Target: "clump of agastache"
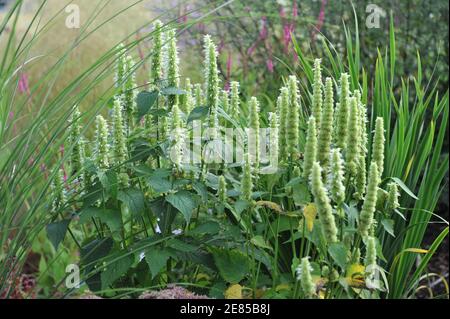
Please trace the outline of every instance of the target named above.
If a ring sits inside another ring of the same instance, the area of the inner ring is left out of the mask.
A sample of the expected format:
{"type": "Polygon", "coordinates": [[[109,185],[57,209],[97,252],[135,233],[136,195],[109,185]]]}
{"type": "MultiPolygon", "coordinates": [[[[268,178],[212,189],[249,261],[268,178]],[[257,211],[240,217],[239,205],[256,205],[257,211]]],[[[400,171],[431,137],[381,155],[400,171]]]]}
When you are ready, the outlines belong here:
{"type": "Polygon", "coordinates": [[[251,172],[252,170],[250,161],[250,157],[248,153],[246,153],[245,156],[245,163],[243,168],[243,172],[241,182],[241,195],[243,200],[252,201],[253,184],[251,172]]]}
{"type": "Polygon", "coordinates": [[[338,231],[336,225],[329,198],[327,194],[326,190],[322,182],[321,168],[318,162],[314,162],[310,178],[310,182],[312,193],[314,197],[314,200],[322,227],[322,231],[327,242],[332,243],[337,242],[337,235],[338,231]]]}
{"type": "Polygon", "coordinates": [[[377,117],[375,125],[375,131],[373,140],[372,151],[372,161],[376,162],[379,176],[380,180],[383,172],[384,164],[384,146],[385,142],[384,129],[384,123],[382,117],[377,117]]]}
{"type": "Polygon", "coordinates": [[[319,132],[321,128],[322,106],[323,99],[322,92],[322,84],[321,63],[321,59],[315,59],[314,64],[314,79],[313,86],[312,109],[312,114],[316,121],[316,127],[319,132]]]}
{"type": "MultiPolygon", "coordinates": [[[[167,83],[168,87],[177,88],[179,87],[179,81],[180,77],[179,70],[179,61],[177,44],[176,33],[175,29],[170,29],[167,34],[168,40],[167,49],[167,56],[166,54],[168,60],[166,64],[167,66],[167,83]]],[[[178,95],[169,95],[168,100],[169,110],[171,110],[174,105],[178,103],[178,95]]]]}
{"type": "Polygon", "coordinates": [[[105,119],[100,114],[96,118],[96,132],[95,155],[95,162],[98,168],[103,169],[107,169],[110,164],[109,154],[108,135],[108,125],[105,119]]]}
{"type": "Polygon", "coordinates": [[[347,134],[348,120],[349,96],[349,78],[348,74],[344,73],[341,75],[340,86],[340,97],[339,104],[336,111],[335,128],[335,135],[334,133],[335,143],[336,147],[341,149],[342,151],[346,151],[347,134]]]}
{"type": "Polygon", "coordinates": [[[327,170],[328,166],[331,143],[332,139],[333,121],[334,104],[333,91],[333,84],[331,78],[327,78],[325,86],[325,95],[323,109],[322,113],[320,130],[318,136],[317,159],[321,165],[324,170],[327,170]]]}
{"type": "Polygon", "coordinates": [[[219,98],[219,76],[217,64],[217,55],[218,57],[217,49],[215,45],[212,41],[210,35],[205,35],[204,40],[205,62],[205,71],[204,78],[205,76],[206,99],[206,104],[210,109],[210,117],[209,124],[211,128],[217,128],[217,124],[218,118],[217,110],[219,98]]]}
{"type": "Polygon", "coordinates": [[[343,161],[339,149],[334,149],[331,151],[330,168],[328,178],[328,185],[331,199],[339,206],[344,202],[345,198],[344,174],[343,165],[343,161]]]}
{"type": "Polygon", "coordinates": [[[348,128],[346,156],[346,167],[349,178],[353,179],[357,174],[358,169],[359,165],[360,155],[360,122],[359,107],[357,99],[355,97],[351,97],[349,101],[350,109],[350,114],[348,123],[348,128]]]}
{"type": "Polygon", "coordinates": [[[259,106],[259,103],[256,97],[251,97],[249,104],[250,104],[249,121],[249,129],[250,127],[248,139],[249,145],[249,150],[252,157],[252,161],[254,161],[256,169],[259,165],[260,157],[260,141],[259,137],[260,131],[259,106]]]}
{"type": "Polygon", "coordinates": [[[52,212],[56,212],[65,204],[66,200],[66,193],[64,187],[64,173],[62,169],[58,169],[57,173],[54,178],[51,184],[51,191],[53,199],[51,208],[52,212]]]}
{"type": "Polygon", "coordinates": [[[288,153],[292,158],[297,158],[299,153],[298,147],[299,139],[299,112],[300,108],[299,101],[299,94],[297,80],[296,76],[291,75],[288,82],[289,98],[288,118],[287,121],[286,133],[288,153]]]}
{"type": "Polygon", "coordinates": [[[387,205],[388,209],[394,210],[400,207],[399,200],[400,195],[397,184],[398,183],[392,182],[388,184],[388,192],[387,205]]]}
{"type": "Polygon", "coordinates": [[[279,120],[279,149],[280,157],[283,161],[287,156],[287,149],[286,145],[287,139],[287,132],[289,104],[289,91],[287,87],[283,87],[280,91],[280,95],[277,101],[277,108],[279,120]]]}
{"type": "Polygon", "coordinates": [[[164,33],[162,29],[163,25],[160,20],[156,20],[153,24],[154,33],[153,40],[153,48],[151,58],[151,72],[150,77],[151,81],[151,85],[153,89],[160,87],[163,76],[163,43],[164,33]]]}
{"type": "Polygon", "coordinates": [[[303,171],[303,177],[307,180],[310,176],[313,165],[316,160],[317,148],[317,143],[316,122],[314,116],[310,116],[308,123],[307,134],[305,148],[304,152],[303,171]]]}
{"type": "Polygon", "coordinates": [[[222,174],[219,178],[218,190],[217,192],[218,198],[220,202],[225,203],[227,200],[227,187],[225,178],[222,174]]]}
{"type": "Polygon", "coordinates": [[[306,298],[311,298],[316,295],[316,287],[312,278],[311,274],[313,269],[312,268],[309,261],[309,257],[303,257],[296,271],[297,273],[297,280],[299,280],[301,285],[302,290],[306,298]]]}
{"type": "Polygon", "coordinates": [[[232,118],[232,119],[237,120],[239,119],[239,109],[240,105],[239,88],[239,82],[233,81],[229,84],[231,85],[230,96],[230,111],[229,113],[232,118]]]}
{"type": "Polygon", "coordinates": [[[379,181],[379,174],[377,164],[373,161],[370,166],[369,173],[368,183],[365,197],[363,205],[361,211],[359,221],[359,225],[358,229],[360,234],[364,237],[368,236],[374,220],[374,215],[376,207],[378,189],[379,181]]]}

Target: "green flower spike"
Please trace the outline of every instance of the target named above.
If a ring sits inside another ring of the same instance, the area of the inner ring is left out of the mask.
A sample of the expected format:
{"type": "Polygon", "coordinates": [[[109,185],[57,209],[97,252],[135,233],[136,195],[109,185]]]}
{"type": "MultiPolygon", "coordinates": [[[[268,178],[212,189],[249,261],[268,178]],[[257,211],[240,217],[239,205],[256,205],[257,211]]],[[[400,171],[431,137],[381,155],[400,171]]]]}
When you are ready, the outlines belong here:
{"type": "Polygon", "coordinates": [[[400,195],[397,184],[393,182],[392,182],[388,184],[388,194],[387,205],[388,209],[394,210],[400,207],[399,200],[400,195]]]}
{"type": "Polygon", "coordinates": [[[344,73],[341,76],[340,101],[335,114],[336,118],[335,122],[335,135],[334,133],[335,143],[336,147],[341,149],[344,153],[346,150],[348,120],[349,98],[349,78],[348,74],[344,73]]]}
{"type": "Polygon", "coordinates": [[[323,185],[322,181],[321,172],[321,168],[318,162],[315,162],[313,165],[311,174],[310,179],[311,188],[317,210],[322,227],[322,231],[327,242],[332,243],[337,242],[337,237],[338,231],[335,222],[334,216],[332,212],[332,208],[330,204],[330,200],[323,185]]]}
{"type": "Polygon", "coordinates": [[[299,280],[301,285],[302,290],[306,298],[311,298],[316,295],[316,287],[312,278],[312,277],[311,273],[313,269],[312,268],[309,261],[309,257],[305,257],[303,258],[302,258],[301,262],[297,269],[297,280],[299,280]]]}
{"type": "Polygon", "coordinates": [[[285,160],[287,157],[287,149],[286,145],[287,139],[287,125],[289,105],[289,91],[287,87],[283,87],[280,91],[280,95],[277,102],[278,105],[277,110],[279,113],[279,151],[281,160],[285,160]]]}
{"type": "Polygon", "coordinates": [[[153,90],[161,86],[161,81],[163,77],[163,67],[162,63],[163,53],[163,43],[164,33],[162,29],[163,25],[160,20],[156,20],[153,24],[154,33],[153,42],[153,48],[151,58],[151,72],[150,79],[151,85],[153,90]]]}
{"type": "Polygon", "coordinates": [[[230,113],[229,113],[232,119],[237,120],[239,119],[239,109],[240,105],[239,88],[239,82],[233,81],[229,84],[231,85],[230,100],[230,113]]]}
{"type": "Polygon", "coordinates": [[[332,137],[334,104],[333,93],[333,84],[331,78],[327,78],[325,86],[325,97],[323,110],[322,112],[321,125],[318,137],[317,159],[321,165],[324,170],[327,170],[329,159],[332,137]]]}
{"type": "Polygon", "coordinates": [[[375,131],[372,148],[372,161],[375,161],[377,165],[379,176],[380,180],[381,179],[383,171],[384,163],[384,145],[385,141],[384,130],[384,125],[383,118],[379,116],[376,120],[375,127],[375,131]]]}
{"type": "Polygon", "coordinates": [[[109,156],[108,133],[108,125],[105,119],[99,114],[96,118],[96,133],[95,156],[95,162],[99,169],[107,169],[110,163],[109,156]]]}
{"type": "Polygon", "coordinates": [[[256,169],[259,167],[260,157],[260,140],[259,136],[260,134],[259,103],[256,97],[251,97],[250,102],[249,125],[250,131],[249,129],[250,136],[248,136],[249,146],[251,150],[252,157],[252,161],[254,161],[256,169]]]}
{"type": "Polygon", "coordinates": [[[252,199],[253,184],[252,179],[251,170],[250,157],[248,153],[246,153],[245,157],[245,161],[241,183],[241,189],[242,199],[244,200],[251,201],[252,199]]]}
{"type": "Polygon", "coordinates": [[[225,203],[227,200],[227,189],[225,177],[222,175],[220,176],[219,177],[219,183],[217,195],[220,202],[225,203]]]}
{"type": "Polygon", "coordinates": [[[359,106],[356,97],[351,97],[349,101],[350,109],[350,113],[348,129],[346,156],[345,155],[346,163],[346,167],[349,178],[354,178],[357,174],[358,169],[359,165],[360,155],[360,123],[359,106]]]}
{"type": "Polygon", "coordinates": [[[369,230],[370,230],[374,220],[374,215],[376,206],[378,189],[379,181],[379,175],[377,166],[376,162],[372,162],[369,171],[369,175],[367,188],[365,197],[363,205],[361,211],[359,221],[359,225],[358,230],[362,237],[365,237],[369,235],[369,230]]]}
{"type": "Polygon", "coordinates": [[[289,92],[289,102],[287,125],[286,130],[287,142],[287,146],[289,155],[293,158],[297,158],[299,153],[298,149],[299,139],[299,112],[300,108],[299,101],[299,94],[297,80],[296,76],[292,75],[289,78],[288,86],[289,92]]]}
{"type": "Polygon", "coordinates": [[[322,94],[322,90],[323,82],[322,84],[321,63],[321,59],[315,59],[314,64],[314,80],[313,87],[312,110],[312,114],[316,120],[316,127],[319,132],[321,127],[322,107],[322,101],[323,97],[322,94]]]}
{"type": "Polygon", "coordinates": [[[330,166],[330,170],[328,178],[328,183],[331,199],[339,206],[344,202],[345,198],[344,174],[343,167],[343,161],[339,149],[333,149],[331,152],[330,166]]]}
{"type": "MultiPolygon", "coordinates": [[[[179,63],[177,43],[176,34],[176,30],[172,29],[168,32],[167,59],[168,57],[167,66],[167,82],[168,87],[179,88],[179,80],[180,76],[179,71],[179,63]]],[[[169,95],[168,100],[169,110],[171,110],[174,105],[178,103],[178,95],[169,95]]]]}

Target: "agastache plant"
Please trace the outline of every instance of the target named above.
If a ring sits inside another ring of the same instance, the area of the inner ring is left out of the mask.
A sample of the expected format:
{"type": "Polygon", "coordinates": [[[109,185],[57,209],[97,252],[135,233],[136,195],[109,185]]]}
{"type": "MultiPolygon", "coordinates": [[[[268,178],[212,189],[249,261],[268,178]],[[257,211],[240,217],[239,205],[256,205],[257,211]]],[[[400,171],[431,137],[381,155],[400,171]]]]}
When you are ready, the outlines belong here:
{"type": "Polygon", "coordinates": [[[134,123],[133,123],[136,112],[136,95],[137,97],[136,88],[135,63],[131,55],[126,57],[125,65],[126,79],[125,78],[124,90],[121,101],[124,115],[124,124],[127,135],[129,135],[134,123]]]}
{"type": "Polygon", "coordinates": [[[318,134],[317,161],[318,160],[324,170],[327,170],[329,159],[330,149],[332,140],[333,120],[334,107],[333,88],[333,84],[331,78],[327,78],[325,86],[325,95],[323,108],[321,118],[321,123],[320,130],[318,134]]]}
{"type": "Polygon", "coordinates": [[[108,135],[108,125],[105,119],[99,114],[96,118],[96,134],[95,153],[94,151],[96,165],[101,169],[107,169],[110,164],[109,154],[108,135]]]}
{"type": "Polygon", "coordinates": [[[349,101],[350,109],[350,114],[348,123],[348,128],[346,156],[346,168],[349,178],[355,178],[359,166],[360,154],[360,140],[361,136],[360,129],[360,122],[359,107],[357,99],[355,97],[351,97],[349,101]]]}
{"type": "Polygon", "coordinates": [[[250,104],[249,123],[249,128],[248,145],[252,159],[254,163],[255,168],[258,168],[260,159],[260,130],[259,107],[259,103],[256,97],[251,97],[249,104],[250,104]]]}
{"type": "MultiPolygon", "coordinates": [[[[166,61],[167,69],[166,73],[167,75],[167,86],[171,88],[178,88],[180,80],[179,67],[179,61],[177,43],[176,32],[173,28],[167,32],[168,41],[167,48],[167,52],[166,56],[168,60],[166,61]]],[[[178,103],[178,95],[168,95],[168,102],[169,110],[171,110],[174,105],[178,103]]]]}
{"type": "Polygon", "coordinates": [[[277,107],[279,122],[279,145],[280,159],[285,160],[287,156],[287,149],[286,145],[287,139],[287,125],[289,106],[289,91],[287,87],[283,87],[280,91],[280,95],[278,99],[277,107]]]}
{"type": "Polygon", "coordinates": [[[245,161],[243,169],[242,177],[241,182],[241,195],[243,200],[251,201],[252,199],[253,186],[252,175],[252,171],[249,153],[248,155],[248,151],[245,155],[245,161]]]}
{"type": "Polygon", "coordinates": [[[53,213],[54,212],[58,212],[58,211],[66,202],[66,192],[64,188],[64,173],[62,169],[58,169],[56,174],[51,184],[51,191],[53,199],[51,208],[53,213]]]}
{"type": "Polygon", "coordinates": [[[321,63],[321,59],[315,59],[314,64],[314,79],[313,86],[312,109],[312,114],[316,121],[316,127],[318,131],[321,129],[322,103],[323,103],[322,88],[322,84],[321,63]]]}
{"type": "Polygon", "coordinates": [[[288,82],[289,96],[289,106],[287,115],[288,117],[286,124],[286,135],[288,152],[290,156],[294,159],[298,157],[299,131],[299,113],[300,109],[299,100],[299,94],[297,80],[296,76],[291,75],[288,82]]]}
{"type": "Polygon", "coordinates": [[[330,196],[333,201],[339,206],[344,202],[345,198],[345,194],[343,162],[339,149],[333,149],[331,152],[330,164],[330,168],[328,178],[328,187],[330,192],[330,196]]]}
{"type": "Polygon", "coordinates": [[[362,237],[368,236],[374,220],[374,215],[376,207],[378,189],[379,181],[379,174],[376,162],[372,162],[369,171],[369,175],[367,188],[365,197],[363,205],[361,211],[359,221],[359,225],[358,230],[362,237]]]}
{"type": "Polygon", "coordinates": [[[79,121],[81,114],[77,106],[75,106],[73,111],[69,120],[71,127],[71,132],[69,138],[69,143],[72,147],[71,158],[71,169],[72,175],[76,174],[77,172],[81,171],[84,161],[84,151],[83,138],[81,134],[81,126],[79,123],[79,121]]]}
{"type": "Polygon", "coordinates": [[[340,81],[340,98],[338,106],[335,113],[335,131],[334,135],[335,143],[336,147],[340,148],[344,153],[346,150],[348,120],[349,96],[349,77],[347,73],[342,73],[340,81]]]}
{"type": "Polygon", "coordinates": [[[313,281],[311,273],[312,272],[312,268],[309,261],[309,257],[304,257],[303,259],[302,257],[300,264],[297,269],[297,280],[299,280],[301,285],[302,290],[306,298],[312,298],[316,293],[316,286],[313,281]]]}
{"type": "Polygon", "coordinates": [[[332,243],[337,242],[337,235],[338,231],[336,225],[334,216],[332,210],[331,204],[325,188],[322,182],[321,168],[318,162],[314,162],[311,173],[310,180],[311,189],[317,209],[317,210],[322,227],[322,231],[327,242],[332,243]]]}
{"type": "Polygon", "coordinates": [[[240,104],[239,89],[239,82],[233,81],[229,84],[231,85],[230,96],[230,115],[232,119],[237,120],[239,117],[240,104]]]}
{"type": "Polygon", "coordinates": [[[209,124],[211,128],[217,128],[217,124],[218,118],[217,110],[219,98],[219,76],[217,64],[217,59],[218,53],[215,45],[212,41],[210,36],[206,35],[204,38],[205,66],[205,72],[204,76],[205,80],[206,96],[206,104],[210,109],[210,119],[209,124]]]}
{"type": "Polygon", "coordinates": [[[153,24],[154,33],[153,42],[153,48],[151,58],[151,72],[150,76],[152,88],[157,88],[161,85],[161,81],[163,77],[163,65],[162,63],[163,55],[162,51],[163,47],[163,40],[164,34],[162,29],[163,25],[160,20],[156,20],[153,24]]]}
{"type": "MultiPolygon", "coordinates": [[[[112,140],[112,156],[111,160],[112,164],[118,166],[125,162],[128,158],[128,154],[123,116],[122,106],[119,99],[116,98],[114,101],[113,112],[112,140]]],[[[119,184],[122,186],[128,186],[128,176],[122,167],[119,174],[119,184]]]]}
{"type": "Polygon", "coordinates": [[[372,147],[372,161],[376,161],[379,177],[380,179],[382,176],[384,165],[384,146],[385,142],[384,131],[384,123],[382,117],[377,117],[375,124],[375,130],[372,147]]]}

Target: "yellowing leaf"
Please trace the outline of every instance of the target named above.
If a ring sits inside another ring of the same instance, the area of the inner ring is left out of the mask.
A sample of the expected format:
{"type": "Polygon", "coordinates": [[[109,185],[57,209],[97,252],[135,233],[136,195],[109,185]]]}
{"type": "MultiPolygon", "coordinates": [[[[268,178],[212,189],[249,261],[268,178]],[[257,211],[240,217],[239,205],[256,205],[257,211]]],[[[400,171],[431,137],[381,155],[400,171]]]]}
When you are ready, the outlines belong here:
{"type": "Polygon", "coordinates": [[[310,203],[304,208],[303,213],[304,216],[306,221],[306,225],[309,232],[311,232],[313,229],[315,219],[317,215],[317,209],[315,205],[316,204],[310,203]]]}
{"type": "Polygon", "coordinates": [[[290,290],[291,288],[289,284],[280,284],[276,286],[275,289],[278,292],[282,290],[290,290]]]}
{"type": "Polygon", "coordinates": [[[409,252],[416,253],[425,254],[429,252],[429,251],[424,249],[418,248],[408,248],[403,251],[405,252],[409,252]]]}
{"type": "Polygon", "coordinates": [[[364,271],[365,273],[365,266],[364,266],[360,264],[352,264],[348,266],[346,273],[346,280],[349,286],[354,287],[360,288],[365,286],[364,271]]]}
{"type": "Polygon", "coordinates": [[[233,284],[235,285],[231,285],[225,292],[224,295],[225,299],[243,299],[242,294],[242,286],[238,284],[233,284]]]}
{"type": "Polygon", "coordinates": [[[269,201],[257,201],[256,204],[258,206],[264,206],[269,208],[277,212],[282,213],[283,213],[283,211],[281,207],[277,204],[273,202],[269,201]]]}

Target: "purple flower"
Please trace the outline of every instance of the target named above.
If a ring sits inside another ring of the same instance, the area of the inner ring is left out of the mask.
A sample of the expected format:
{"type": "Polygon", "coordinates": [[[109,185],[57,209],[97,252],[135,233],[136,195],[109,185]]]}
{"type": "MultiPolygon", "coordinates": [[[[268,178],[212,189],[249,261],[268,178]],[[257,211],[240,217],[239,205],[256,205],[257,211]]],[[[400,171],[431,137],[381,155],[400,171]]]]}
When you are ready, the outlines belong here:
{"type": "Polygon", "coordinates": [[[261,19],[261,25],[259,35],[259,39],[262,40],[266,39],[268,35],[267,22],[267,20],[265,16],[264,15],[261,19]]]}
{"type": "Polygon", "coordinates": [[[273,60],[270,58],[269,57],[266,61],[266,65],[268,69],[269,72],[272,73],[274,72],[274,67],[273,60]]]}
{"type": "Polygon", "coordinates": [[[318,18],[317,19],[316,25],[312,33],[312,39],[314,42],[317,33],[320,32],[321,29],[324,23],[325,17],[325,8],[327,4],[327,0],[322,0],[321,7],[318,18]]]}
{"type": "Polygon", "coordinates": [[[27,74],[23,73],[21,73],[18,84],[18,88],[20,93],[23,94],[25,93],[30,94],[28,77],[27,74]]]}

